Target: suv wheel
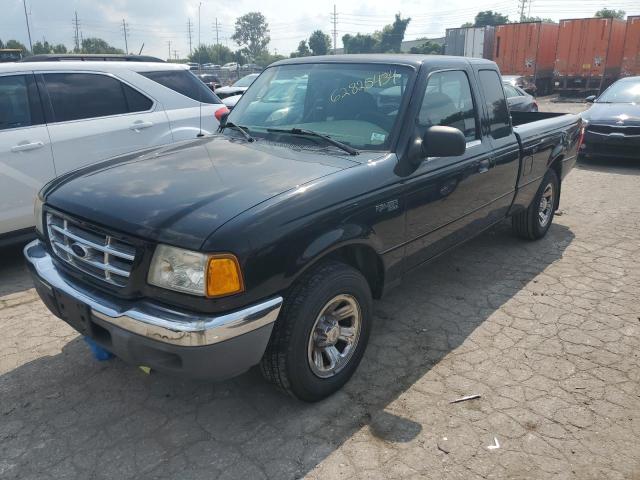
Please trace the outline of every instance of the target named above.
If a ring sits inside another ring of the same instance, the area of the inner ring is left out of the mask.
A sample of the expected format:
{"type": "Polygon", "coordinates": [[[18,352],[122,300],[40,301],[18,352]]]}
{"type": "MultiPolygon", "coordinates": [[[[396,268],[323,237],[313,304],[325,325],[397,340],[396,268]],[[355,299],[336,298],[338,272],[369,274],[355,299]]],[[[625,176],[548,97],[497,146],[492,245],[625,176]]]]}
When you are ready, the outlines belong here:
{"type": "Polygon", "coordinates": [[[368,283],[359,271],[345,264],[332,261],[323,263],[302,276],[287,293],[282,310],[275,324],[269,344],[261,362],[261,369],[265,378],[295,397],[310,402],[321,400],[338,390],[347,382],[356,369],[365,351],[371,327],[372,296],[368,283]]]}

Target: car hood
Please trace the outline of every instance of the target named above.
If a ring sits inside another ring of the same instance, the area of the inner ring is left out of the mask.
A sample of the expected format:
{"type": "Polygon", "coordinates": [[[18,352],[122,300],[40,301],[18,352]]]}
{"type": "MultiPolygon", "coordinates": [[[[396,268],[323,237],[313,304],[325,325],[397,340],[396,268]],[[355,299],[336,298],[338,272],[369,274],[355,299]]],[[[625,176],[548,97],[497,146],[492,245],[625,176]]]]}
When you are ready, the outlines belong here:
{"type": "Polygon", "coordinates": [[[363,153],[356,162],[336,152],[291,148],[262,141],[250,143],[220,135],[150,150],[142,154],[131,154],[78,170],[50,184],[43,192],[46,205],[98,225],[148,240],[194,249],[199,249],[208,236],[229,220],[246,210],[272,197],[329,174],[360,164],[364,157],[375,155],[363,153]]]}
{"type": "Polygon", "coordinates": [[[217,93],[229,95],[239,93],[246,91],[249,88],[247,87],[228,86],[224,86],[215,90],[216,95],[217,93]]]}
{"type": "Polygon", "coordinates": [[[592,123],[610,125],[640,125],[640,105],[616,103],[606,104],[608,103],[594,103],[591,107],[582,114],[582,118],[592,123]]]}
{"type": "Polygon", "coordinates": [[[233,95],[222,99],[223,104],[229,108],[231,109],[234,108],[237,103],[242,96],[243,95],[233,95]]]}

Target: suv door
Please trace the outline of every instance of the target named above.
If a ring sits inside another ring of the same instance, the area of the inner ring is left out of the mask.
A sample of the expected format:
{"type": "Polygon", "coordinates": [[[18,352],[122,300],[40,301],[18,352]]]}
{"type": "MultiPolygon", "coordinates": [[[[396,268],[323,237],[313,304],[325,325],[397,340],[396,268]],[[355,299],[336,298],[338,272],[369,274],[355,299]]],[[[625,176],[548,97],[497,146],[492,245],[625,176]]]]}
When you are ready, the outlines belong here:
{"type": "Polygon", "coordinates": [[[47,108],[45,109],[53,150],[54,161],[58,175],[85,165],[118,155],[171,142],[171,131],[164,111],[154,100],[117,78],[107,74],[91,72],[51,72],[39,75],[39,79],[48,97],[47,108]]]}
{"type": "Polygon", "coordinates": [[[33,209],[35,196],[44,183],[55,177],[55,173],[49,136],[44,120],[41,104],[33,74],[30,72],[17,74],[0,75],[0,235],[34,226],[33,209]]]}

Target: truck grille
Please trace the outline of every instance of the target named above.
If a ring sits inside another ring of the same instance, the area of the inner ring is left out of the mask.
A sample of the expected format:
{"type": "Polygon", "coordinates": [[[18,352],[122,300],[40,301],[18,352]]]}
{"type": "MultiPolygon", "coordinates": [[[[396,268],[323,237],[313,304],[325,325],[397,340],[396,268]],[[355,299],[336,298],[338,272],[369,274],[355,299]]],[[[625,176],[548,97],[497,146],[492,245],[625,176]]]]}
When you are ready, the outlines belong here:
{"type": "Polygon", "coordinates": [[[46,217],[47,229],[50,243],[54,253],[63,261],[81,271],[110,284],[120,287],[126,286],[130,275],[135,257],[135,247],[109,236],[85,227],[58,215],[47,212],[46,217]]]}

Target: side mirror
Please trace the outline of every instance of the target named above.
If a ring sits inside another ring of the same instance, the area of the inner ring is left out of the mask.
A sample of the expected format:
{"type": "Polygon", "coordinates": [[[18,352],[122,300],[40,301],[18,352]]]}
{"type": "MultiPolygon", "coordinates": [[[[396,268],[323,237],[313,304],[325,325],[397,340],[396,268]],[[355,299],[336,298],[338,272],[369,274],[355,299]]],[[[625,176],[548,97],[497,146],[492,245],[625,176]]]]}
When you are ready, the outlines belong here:
{"type": "Polygon", "coordinates": [[[594,103],[594,102],[596,99],[597,98],[596,95],[592,95],[585,98],[585,101],[589,103],[594,103]]]}
{"type": "Polygon", "coordinates": [[[425,133],[422,140],[422,153],[424,157],[445,157],[458,156],[464,154],[466,150],[466,140],[463,133],[459,130],[455,128],[446,126],[432,126],[425,133]]]}

